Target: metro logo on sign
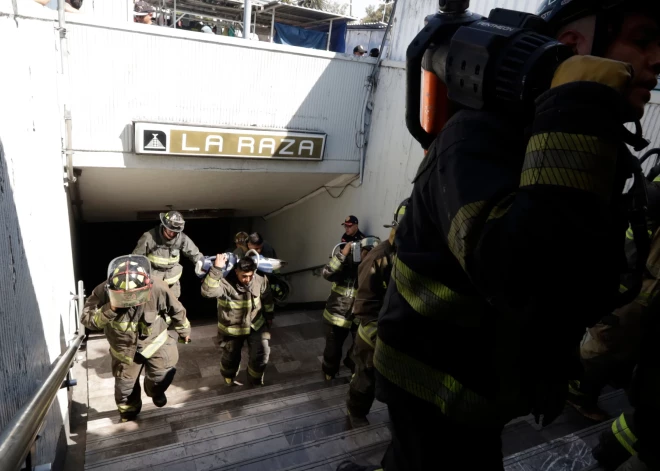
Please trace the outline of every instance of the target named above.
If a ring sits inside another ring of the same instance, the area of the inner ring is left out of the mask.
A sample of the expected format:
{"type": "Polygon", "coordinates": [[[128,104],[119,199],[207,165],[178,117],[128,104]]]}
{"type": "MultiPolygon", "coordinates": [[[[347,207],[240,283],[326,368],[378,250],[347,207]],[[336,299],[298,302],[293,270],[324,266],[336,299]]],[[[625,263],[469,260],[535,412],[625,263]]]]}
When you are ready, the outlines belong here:
{"type": "Polygon", "coordinates": [[[318,161],[323,159],[326,135],[322,133],[315,133],[287,130],[278,131],[249,128],[216,128],[163,124],[135,123],[136,145],[136,154],[162,153],[186,156],[274,159],[311,160],[318,161]]]}

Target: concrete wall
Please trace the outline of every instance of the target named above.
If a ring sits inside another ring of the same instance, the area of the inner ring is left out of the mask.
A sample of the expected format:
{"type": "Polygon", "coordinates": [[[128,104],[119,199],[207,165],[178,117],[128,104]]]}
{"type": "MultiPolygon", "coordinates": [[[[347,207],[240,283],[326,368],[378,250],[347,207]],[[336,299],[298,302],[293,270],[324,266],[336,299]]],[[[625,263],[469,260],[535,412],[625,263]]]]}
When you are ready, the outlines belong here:
{"type": "MultiPolygon", "coordinates": [[[[0,430],[4,427],[50,372],[50,367],[72,334],[73,314],[70,294],[74,289],[74,281],[68,211],[63,181],[60,124],[61,113],[57,85],[60,67],[53,50],[56,34],[55,23],[46,16],[41,21],[0,15],[0,44],[17,46],[0,48],[2,111],[0,115],[0,246],[0,333],[0,430]]],[[[63,446],[63,424],[67,413],[66,390],[62,390],[51,410],[37,447],[39,463],[53,463],[58,442],[63,446]]]]}
{"type": "MultiPolygon", "coordinates": [[[[386,238],[390,231],[381,226],[392,221],[393,214],[401,200],[408,196],[412,187],[411,183],[423,155],[422,149],[408,133],[405,124],[405,70],[401,64],[391,64],[382,68],[375,99],[363,185],[359,186],[359,179],[343,187],[327,188],[318,195],[267,220],[260,218],[254,220],[254,225],[276,249],[279,257],[290,262],[283,272],[298,270],[327,263],[331,249],[340,241],[343,230],[341,224],[348,215],[353,214],[359,218],[361,231],[386,238]]],[[[293,287],[291,302],[309,302],[323,300],[328,295],[330,284],[317,275],[308,272],[291,276],[293,287]]]]}

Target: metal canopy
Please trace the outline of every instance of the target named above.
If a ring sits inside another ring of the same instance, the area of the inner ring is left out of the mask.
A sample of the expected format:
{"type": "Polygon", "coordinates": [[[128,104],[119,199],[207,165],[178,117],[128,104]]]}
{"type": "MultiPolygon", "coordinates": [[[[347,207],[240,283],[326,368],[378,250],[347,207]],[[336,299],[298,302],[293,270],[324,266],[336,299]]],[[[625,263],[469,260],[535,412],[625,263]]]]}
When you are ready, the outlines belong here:
{"type": "MultiPolygon", "coordinates": [[[[242,22],[243,18],[244,0],[161,0],[149,0],[150,3],[156,7],[162,6],[166,9],[175,9],[179,13],[185,12],[190,15],[194,15],[219,19],[230,19],[242,22]]],[[[255,10],[262,8],[265,2],[258,0],[252,0],[252,5],[255,10]]],[[[266,23],[270,24],[270,18],[266,23]]]]}
{"type": "Polygon", "coordinates": [[[272,15],[274,14],[277,22],[293,26],[304,27],[333,22],[349,22],[356,21],[357,18],[324,11],[298,6],[277,1],[265,4],[257,13],[257,18],[265,22],[272,21],[272,15]]]}

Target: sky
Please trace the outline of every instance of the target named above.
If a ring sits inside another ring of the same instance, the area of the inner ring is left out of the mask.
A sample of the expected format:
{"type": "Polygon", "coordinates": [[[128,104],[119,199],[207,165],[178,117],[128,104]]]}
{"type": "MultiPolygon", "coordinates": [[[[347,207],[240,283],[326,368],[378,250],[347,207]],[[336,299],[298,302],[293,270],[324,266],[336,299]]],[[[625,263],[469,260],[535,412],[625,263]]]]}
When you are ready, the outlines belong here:
{"type": "MultiPolygon", "coordinates": [[[[353,16],[359,18],[359,19],[363,18],[366,14],[366,7],[369,5],[376,5],[380,2],[377,0],[353,0],[353,16]]],[[[339,3],[349,3],[349,0],[340,0],[339,3]]]]}

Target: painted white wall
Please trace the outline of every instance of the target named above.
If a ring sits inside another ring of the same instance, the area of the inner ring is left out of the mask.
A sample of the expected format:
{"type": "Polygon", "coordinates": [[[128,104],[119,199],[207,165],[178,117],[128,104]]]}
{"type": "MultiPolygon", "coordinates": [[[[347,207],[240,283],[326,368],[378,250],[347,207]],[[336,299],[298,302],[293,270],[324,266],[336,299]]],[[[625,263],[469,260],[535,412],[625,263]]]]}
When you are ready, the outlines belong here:
{"type": "MultiPolygon", "coordinates": [[[[56,35],[55,22],[0,15],[0,44],[21,46],[0,48],[2,108],[0,115],[0,138],[3,148],[0,157],[0,245],[0,318],[3,327],[0,331],[0,357],[3,363],[0,374],[0,430],[8,422],[48,374],[52,363],[60,354],[65,340],[71,338],[73,323],[70,299],[74,281],[68,211],[63,179],[60,130],[61,116],[58,87],[60,65],[53,51],[56,35]]],[[[52,462],[67,412],[66,390],[62,390],[51,410],[38,446],[39,462],[52,462]]]]}
{"type": "MultiPolygon", "coordinates": [[[[390,233],[383,225],[391,222],[394,212],[402,200],[409,195],[412,181],[423,156],[422,149],[409,134],[405,126],[405,71],[401,63],[382,67],[376,95],[367,155],[364,183],[356,189],[359,179],[345,187],[330,188],[305,202],[267,220],[255,219],[253,225],[276,249],[279,257],[290,262],[283,272],[298,270],[327,263],[331,249],[340,241],[343,230],[341,224],[348,215],[356,215],[360,221],[360,227],[363,232],[385,238],[390,233]]],[[[322,278],[307,272],[291,276],[293,287],[291,302],[310,302],[324,300],[329,292],[330,284],[322,278]]]]}
{"type": "MultiPolygon", "coordinates": [[[[361,45],[369,52],[373,48],[380,48],[384,37],[385,29],[348,29],[346,36],[346,53],[351,54],[353,50],[356,46],[361,45]]],[[[389,47],[389,42],[387,42],[385,48],[389,47]]]]}

